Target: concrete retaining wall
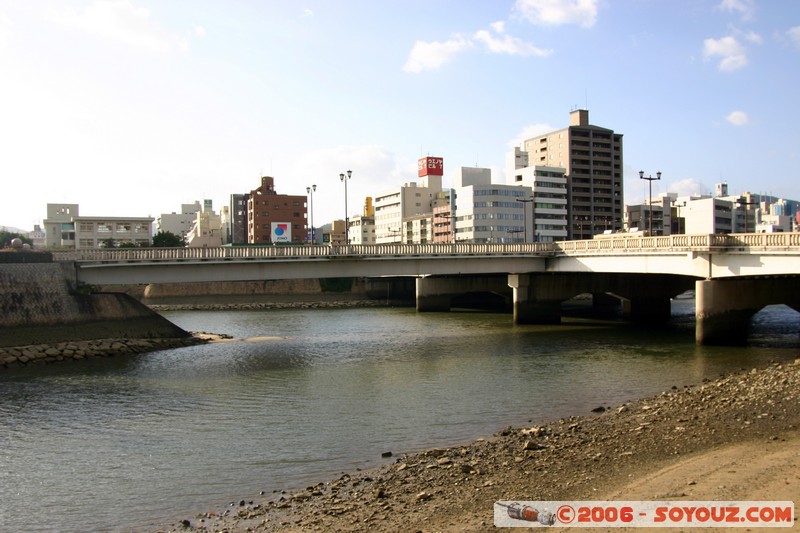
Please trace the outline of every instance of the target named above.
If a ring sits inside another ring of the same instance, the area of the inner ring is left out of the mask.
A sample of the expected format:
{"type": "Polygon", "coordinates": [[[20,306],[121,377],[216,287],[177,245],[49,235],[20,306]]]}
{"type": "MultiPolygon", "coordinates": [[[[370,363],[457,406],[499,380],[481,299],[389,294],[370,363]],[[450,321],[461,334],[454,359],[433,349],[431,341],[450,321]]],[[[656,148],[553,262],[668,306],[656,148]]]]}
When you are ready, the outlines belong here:
{"type": "Polygon", "coordinates": [[[14,264],[2,263],[0,267],[0,346],[11,346],[106,338],[189,338],[189,333],[176,326],[128,295],[115,293],[83,294],[77,292],[59,263],[14,264]]]}

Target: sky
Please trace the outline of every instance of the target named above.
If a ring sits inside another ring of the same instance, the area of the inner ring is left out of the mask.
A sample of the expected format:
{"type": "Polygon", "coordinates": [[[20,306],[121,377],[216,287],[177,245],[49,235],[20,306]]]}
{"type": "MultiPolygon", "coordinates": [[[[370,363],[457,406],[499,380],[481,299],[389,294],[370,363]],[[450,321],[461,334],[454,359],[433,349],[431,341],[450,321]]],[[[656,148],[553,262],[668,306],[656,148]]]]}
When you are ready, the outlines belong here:
{"type": "Polygon", "coordinates": [[[639,171],[663,177],[653,183],[653,193],[711,194],[716,183],[727,182],[732,195],[747,191],[800,200],[800,2],[793,0],[307,0],[0,0],[0,225],[29,230],[46,218],[47,203],[78,203],[83,216],[157,217],[162,213],[180,212],[181,205],[210,199],[217,213],[234,193],[246,193],[260,186],[260,175],[273,176],[278,194],[304,194],[314,184],[314,224],[321,225],[362,211],[364,199],[417,180],[417,159],[428,155],[445,158],[444,187],[452,185],[452,171],[465,165],[491,168],[495,183],[506,183],[505,157],[526,138],[567,127],[572,109],[589,109],[590,123],[623,134],[625,204],[643,202],[649,182],[639,179],[639,171]],[[346,193],[339,174],[352,170],[346,193]]]}

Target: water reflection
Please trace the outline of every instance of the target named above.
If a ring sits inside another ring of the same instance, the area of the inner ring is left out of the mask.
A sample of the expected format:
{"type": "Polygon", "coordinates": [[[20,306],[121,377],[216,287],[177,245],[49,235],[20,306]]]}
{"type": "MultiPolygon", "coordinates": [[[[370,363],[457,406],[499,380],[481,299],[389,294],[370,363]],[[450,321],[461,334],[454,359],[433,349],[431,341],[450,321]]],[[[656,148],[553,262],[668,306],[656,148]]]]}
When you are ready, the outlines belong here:
{"type": "Polygon", "coordinates": [[[219,507],[242,496],[331,478],[343,470],[377,464],[383,451],[399,453],[471,440],[507,425],[587,413],[598,405],[610,406],[740,368],[797,356],[796,316],[778,308],[758,318],[756,343],[740,349],[695,346],[691,307],[677,305],[676,319],[668,328],[646,330],[615,322],[571,320],[560,326],[513,326],[509,315],[474,313],[420,314],[408,309],[229,312],[173,312],[164,315],[188,330],[224,333],[245,339],[267,337],[261,340],[216,343],[146,354],[22,369],[0,375],[0,470],[5,476],[0,488],[0,520],[9,530],[56,529],[67,531],[131,528],[219,507]]]}

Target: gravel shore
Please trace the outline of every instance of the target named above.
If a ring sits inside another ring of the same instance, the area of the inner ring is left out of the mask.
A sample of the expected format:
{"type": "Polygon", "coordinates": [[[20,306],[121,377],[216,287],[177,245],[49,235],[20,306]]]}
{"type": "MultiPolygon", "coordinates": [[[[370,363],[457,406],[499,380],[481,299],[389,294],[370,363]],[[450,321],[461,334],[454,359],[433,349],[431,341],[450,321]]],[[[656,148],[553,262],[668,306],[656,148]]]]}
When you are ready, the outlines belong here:
{"type": "Polygon", "coordinates": [[[493,530],[493,503],[498,500],[711,500],[715,499],[800,500],[800,359],[757,369],[742,371],[691,387],[673,388],[660,395],[616,406],[602,406],[586,416],[576,416],[533,427],[504,429],[493,436],[460,446],[401,455],[382,468],[346,473],[337,479],[271,494],[245,496],[225,509],[210,511],[163,527],[160,531],[246,532],[303,531],[380,531],[417,532],[493,530]]]}
{"type": "Polygon", "coordinates": [[[201,333],[194,333],[189,337],[180,338],[110,339],[100,339],[8,347],[0,347],[0,370],[16,368],[29,365],[77,361],[95,357],[110,357],[143,353],[204,343],[220,337],[216,335],[201,333]]]}

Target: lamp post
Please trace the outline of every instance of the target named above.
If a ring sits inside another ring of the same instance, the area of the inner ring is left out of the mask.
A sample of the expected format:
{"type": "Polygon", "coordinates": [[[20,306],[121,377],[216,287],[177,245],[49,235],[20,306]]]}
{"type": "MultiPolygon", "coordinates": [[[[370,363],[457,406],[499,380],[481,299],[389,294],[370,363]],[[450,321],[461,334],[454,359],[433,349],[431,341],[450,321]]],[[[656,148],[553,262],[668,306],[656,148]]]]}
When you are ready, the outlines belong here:
{"type": "Polygon", "coordinates": [[[740,197],[737,201],[738,204],[744,207],[744,232],[748,234],[747,213],[748,209],[747,206],[752,205],[757,205],[759,202],[750,202],[744,197],[740,197]]]}
{"type": "Polygon", "coordinates": [[[340,179],[344,184],[345,194],[345,243],[349,245],[349,222],[347,200],[347,183],[351,176],[353,171],[349,170],[345,172],[347,173],[342,173],[339,175],[340,179]]]}
{"type": "Polygon", "coordinates": [[[451,213],[444,213],[440,212],[435,214],[435,217],[444,218],[449,219],[449,226],[451,237],[452,242],[455,242],[455,216],[451,213]]]}
{"type": "Polygon", "coordinates": [[[523,202],[523,218],[524,238],[524,242],[527,243],[527,209],[526,207],[528,202],[533,202],[535,198],[531,197],[527,199],[521,198],[516,198],[516,202],[523,202]]]}
{"type": "Polygon", "coordinates": [[[516,234],[523,232],[523,230],[515,229],[510,229],[506,231],[511,235],[511,242],[512,244],[516,242],[516,234]]]}
{"type": "Polygon", "coordinates": [[[651,176],[644,176],[644,171],[640,170],[639,175],[640,179],[647,180],[649,183],[649,219],[648,236],[652,236],[653,232],[653,219],[652,196],[652,180],[660,180],[662,173],[658,171],[655,178],[651,176]]]}
{"type": "Polygon", "coordinates": [[[310,197],[310,205],[311,215],[310,219],[311,227],[311,243],[316,245],[315,236],[315,231],[313,217],[313,194],[316,189],[316,184],[306,188],[306,190],[310,197]]]}

